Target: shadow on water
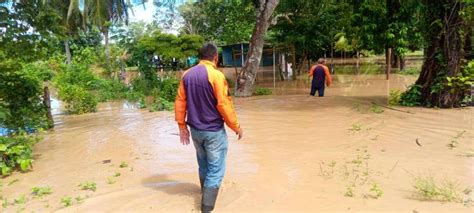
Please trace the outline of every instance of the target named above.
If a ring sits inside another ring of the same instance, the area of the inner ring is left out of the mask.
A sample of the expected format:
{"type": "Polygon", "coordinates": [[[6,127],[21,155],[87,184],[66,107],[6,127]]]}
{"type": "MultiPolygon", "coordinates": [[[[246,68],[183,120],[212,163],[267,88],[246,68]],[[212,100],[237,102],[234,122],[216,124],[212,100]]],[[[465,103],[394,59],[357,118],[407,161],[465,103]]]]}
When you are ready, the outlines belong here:
{"type": "Polygon", "coordinates": [[[166,193],[170,195],[177,196],[185,196],[193,198],[194,204],[195,209],[200,209],[201,199],[201,190],[199,185],[192,183],[184,182],[170,178],[166,175],[157,175],[146,178],[142,180],[142,185],[148,188],[152,188],[152,189],[166,193]]]}

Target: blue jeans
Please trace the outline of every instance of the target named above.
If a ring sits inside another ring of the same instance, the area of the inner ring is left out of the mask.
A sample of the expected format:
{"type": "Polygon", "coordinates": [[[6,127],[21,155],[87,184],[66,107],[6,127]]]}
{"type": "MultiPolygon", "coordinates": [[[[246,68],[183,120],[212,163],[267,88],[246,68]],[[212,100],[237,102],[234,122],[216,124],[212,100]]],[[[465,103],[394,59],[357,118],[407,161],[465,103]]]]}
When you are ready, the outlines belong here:
{"type": "Polygon", "coordinates": [[[221,129],[215,132],[209,131],[205,131],[197,130],[191,127],[191,133],[194,144],[196,151],[197,159],[199,167],[199,176],[201,180],[204,180],[204,187],[209,188],[219,188],[221,184],[225,172],[226,166],[226,158],[228,146],[228,142],[226,132],[224,128],[221,129]]]}

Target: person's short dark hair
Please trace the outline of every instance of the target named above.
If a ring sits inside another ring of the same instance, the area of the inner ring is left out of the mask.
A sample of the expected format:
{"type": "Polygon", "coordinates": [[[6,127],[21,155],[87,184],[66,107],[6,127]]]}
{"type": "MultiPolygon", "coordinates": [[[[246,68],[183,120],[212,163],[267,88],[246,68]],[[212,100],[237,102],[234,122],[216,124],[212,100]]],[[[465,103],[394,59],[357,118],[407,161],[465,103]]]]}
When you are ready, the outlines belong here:
{"type": "Polygon", "coordinates": [[[217,46],[212,43],[206,43],[200,48],[198,52],[199,54],[199,58],[203,60],[208,60],[212,61],[214,58],[214,57],[218,55],[218,53],[217,46]]]}

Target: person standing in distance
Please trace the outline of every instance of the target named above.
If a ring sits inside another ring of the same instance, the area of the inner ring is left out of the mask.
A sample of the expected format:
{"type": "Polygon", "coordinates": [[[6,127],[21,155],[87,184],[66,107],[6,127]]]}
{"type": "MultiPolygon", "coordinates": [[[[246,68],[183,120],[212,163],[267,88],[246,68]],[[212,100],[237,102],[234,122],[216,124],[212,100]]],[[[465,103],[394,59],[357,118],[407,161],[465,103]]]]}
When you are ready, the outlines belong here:
{"type": "Polygon", "coordinates": [[[216,69],[218,62],[218,51],[216,46],[210,42],[202,46],[199,50],[199,56],[200,60],[199,64],[191,68],[184,73],[179,86],[177,97],[175,103],[175,117],[179,127],[180,135],[180,140],[183,145],[190,145],[190,131],[196,152],[199,169],[199,176],[202,193],[202,197],[201,208],[202,212],[211,212],[214,208],[219,190],[226,168],[226,159],[228,144],[224,123],[237,134],[239,141],[243,136],[243,131],[239,124],[230,94],[227,82],[223,73],[216,69]],[[191,131],[187,130],[189,125],[191,131]]]}
{"type": "Polygon", "coordinates": [[[326,60],[322,58],[321,58],[319,59],[318,60],[318,64],[312,67],[311,68],[308,75],[309,77],[313,76],[310,95],[312,96],[316,95],[315,94],[317,90],[318,92],[319,97],[324,97],[325,85],[330,86],[332,82],[330,73],[328,68],[325,64],[326,60]]]}

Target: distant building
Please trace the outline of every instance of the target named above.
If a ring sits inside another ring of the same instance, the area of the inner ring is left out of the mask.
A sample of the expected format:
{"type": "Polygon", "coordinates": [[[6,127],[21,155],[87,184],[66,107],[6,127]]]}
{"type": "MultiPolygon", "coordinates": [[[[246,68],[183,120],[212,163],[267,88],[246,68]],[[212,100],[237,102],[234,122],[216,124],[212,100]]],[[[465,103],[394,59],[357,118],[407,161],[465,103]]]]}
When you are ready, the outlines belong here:
{"type": "MultiPolygon", "coordinates": [[[[227,67],[241,67],[245,62],[247,55],[249,47],[249,43],[236,43],[238,44],[233,44],[221,46],[222,50],[221,54],[222,62],[222,66],[227,67]]],[[[260,66],[273,66],[273,47],[270,45],[265,45],[263,51],[260,66]]]]}

